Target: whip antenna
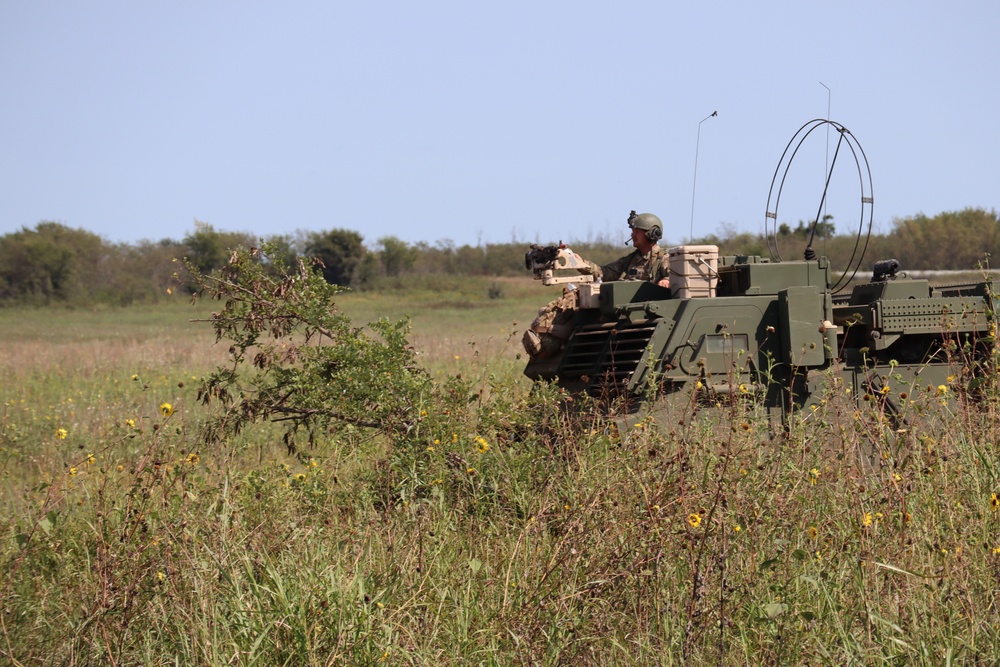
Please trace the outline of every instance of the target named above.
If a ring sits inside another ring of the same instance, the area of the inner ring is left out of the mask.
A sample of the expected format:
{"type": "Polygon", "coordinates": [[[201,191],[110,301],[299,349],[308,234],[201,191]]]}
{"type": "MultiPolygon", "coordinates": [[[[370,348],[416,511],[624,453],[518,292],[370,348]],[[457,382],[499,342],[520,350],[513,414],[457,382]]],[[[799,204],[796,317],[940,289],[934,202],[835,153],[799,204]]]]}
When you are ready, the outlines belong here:
{"type": "Polygon", "coordinates": [[[698,125],[696,144],[696,149],[694,167],[694,177],[692,193],[691,218],[689,236],[689,243],[693,238],[693,228],[695,205],[695,196],[697,176],[698,158],[700,143],[700,132],[701,124],[710,118],[718,116],[718,111],[713,111],[710,115],[701,120],[698,125]]]}

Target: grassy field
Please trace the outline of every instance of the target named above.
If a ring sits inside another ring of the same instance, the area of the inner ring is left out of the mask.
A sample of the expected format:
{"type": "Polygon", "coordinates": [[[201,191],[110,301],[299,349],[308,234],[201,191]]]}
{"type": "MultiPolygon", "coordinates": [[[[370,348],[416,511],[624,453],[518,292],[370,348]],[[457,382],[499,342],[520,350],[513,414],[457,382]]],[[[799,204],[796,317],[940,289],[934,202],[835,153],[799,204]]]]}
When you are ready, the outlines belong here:
{"type": "Polygon", "coordinates": [[[199,381],[229,354],[204,322],[211,304],[113,310],[1,310],[0,531],[0,663],[16,665],[340,665],[997,664],[1000,656],[1000,514],[995,400],[953,403],[949,410],[898,433],[875,405],[861,410],[833,383],[821,407],[775,437],[751,405],[736,399],[705,422],[682,415],[620,434],[586,415],[564,415],[554,392],[530,392],[518,357],[520,331],[554,292],[529,281],[467,281],[342,295],[338,305],[357,323],[409,315],[417,358],[442,385],[459,375],[474,392],[466,410],[424,414],[405,453],[360,429],[289,452],[274,425],[263,424],[220,443],[203,436],[210,409],[197,400],[199,381]],[[878,465],[860,466],[857,452],[874,446],[878,465]],[[402,478],[413,485],[386,489],[387,481],[402,478]]]}

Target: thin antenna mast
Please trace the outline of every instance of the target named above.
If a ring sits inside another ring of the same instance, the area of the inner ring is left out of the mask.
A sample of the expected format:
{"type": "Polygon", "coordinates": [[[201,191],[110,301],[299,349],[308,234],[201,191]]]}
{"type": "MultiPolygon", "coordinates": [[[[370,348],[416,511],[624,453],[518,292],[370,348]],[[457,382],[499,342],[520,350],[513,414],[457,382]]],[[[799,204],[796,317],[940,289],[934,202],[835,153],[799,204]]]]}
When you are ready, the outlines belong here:
{"type": "MultiPolygon", "coordinates": [[[[828,122],[826,128],[826,150],[824,174],[824,183],[829,176],[829,141],[831,110],[831,101],[832,93],[831,89],[822,82],[818,82],[828,91],[828,106],[826,118],[828,122]]],[[[824,200],[823,215],[824,222],[827,214],[827,204],[824,200]]]]}
{"type": "Polygon", "coordinates": [[[710,118],[717,116],[718,112],[714,110],[710,115],[701,120],[698,125],[696,144],[696,150],[694,168],[694,175],[692,193],[691,218],[689,236],[688,241],[690,242],[693,238],[693,228],[695,205],[695,198],[697,175],[698,161],[698,157],[700,145],[700,132],[701,124],[710,118]]]}

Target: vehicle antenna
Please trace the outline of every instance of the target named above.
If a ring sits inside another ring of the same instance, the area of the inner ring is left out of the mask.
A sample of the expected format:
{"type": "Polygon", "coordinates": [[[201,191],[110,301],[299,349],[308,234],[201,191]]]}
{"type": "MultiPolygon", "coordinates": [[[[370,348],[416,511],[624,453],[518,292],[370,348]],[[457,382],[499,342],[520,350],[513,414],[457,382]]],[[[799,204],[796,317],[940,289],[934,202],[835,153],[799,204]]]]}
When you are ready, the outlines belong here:
{"type": "Polygon", "coordinates": [[[691,218],[689,236],[689,243],[693,238],[693,228],[695,205],[695,196],[697,176],[698,158],[700,143],[700,132],[701,124],[710,118],[718,116],[718,111],[714,111],[708,116],[707,116],[699,122],[698,126],[696,142],[696,150],[694,166],[694,176],[692,192],[691,218]]]}

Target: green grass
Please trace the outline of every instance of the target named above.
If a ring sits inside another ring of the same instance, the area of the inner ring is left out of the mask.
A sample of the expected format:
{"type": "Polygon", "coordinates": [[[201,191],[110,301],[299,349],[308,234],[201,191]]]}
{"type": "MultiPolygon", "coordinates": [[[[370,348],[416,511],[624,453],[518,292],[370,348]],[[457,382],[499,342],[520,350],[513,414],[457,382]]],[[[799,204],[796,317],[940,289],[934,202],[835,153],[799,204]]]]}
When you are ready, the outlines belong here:
{"type": "Polygon", "coordinates": [[[463,414],[428,414],[415,427],[411,451],[399,451],[359,429],[290,454],[273,425],[262,425],[222,444],[209,444],[201,430],[209,411],[196,400],[198,379],[227,357],[207,325],[188,322],[208,312],[179,303],[144,310],[0,310],[0,372],[4,373],[0,430],[0,663],[18,665],[724,664],[995,664],[1000,656],[1000,515],[995,402],[963,403],[898,433],[889,428],[875,404],[859,410],[833,388],[818,409],[775,438],[752,406],[737,399],[703,421],[679,414],[619,435],[588,416],[563,414],[551,392],[530,393],[516,357],[520,331],[553,292],[525,281],[502,283],[503,298],[489,299],[491,280],[343,295],[338,303],[357,323],[409,314],[420,359],[444,382],[457,372],[470,382],[474,399],[463,414]],[[877,466],[859,465],[859,451],[874,446],[877,466]],[[402,477],[414,485],[385,488],[402,477]]]}

